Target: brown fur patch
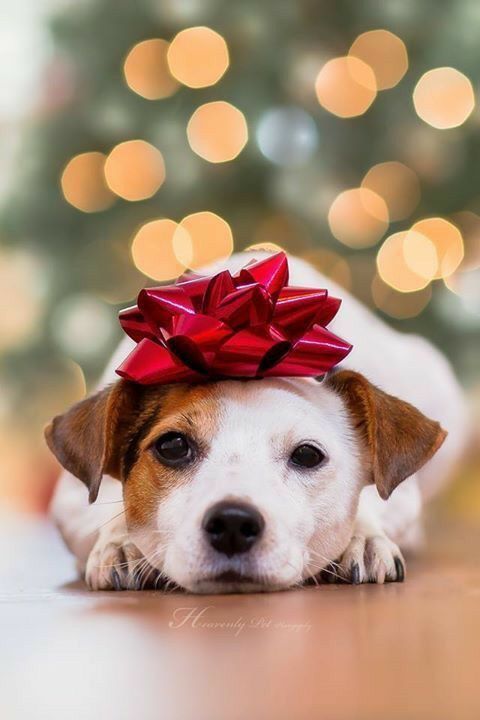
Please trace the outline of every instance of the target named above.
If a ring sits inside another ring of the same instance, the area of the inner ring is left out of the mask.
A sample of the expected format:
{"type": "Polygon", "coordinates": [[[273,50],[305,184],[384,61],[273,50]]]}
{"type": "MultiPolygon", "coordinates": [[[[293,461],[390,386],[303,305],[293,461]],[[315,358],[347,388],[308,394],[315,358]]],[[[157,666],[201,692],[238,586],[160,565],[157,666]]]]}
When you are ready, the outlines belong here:
{"type": "MultiPolygon", "coordinates": [[[[137,446],[137,459],[125,481],[124,493],[127,521],[131,527],[143,527],[151,521],[162,498],[180,483],[188,481],[191,477],[194,465],[181,469],[170,468],[163,465],[150,450],[152,443],[163,434],[173,430],[183,433],[193,439],[199,451],[200,456],[207,453],[212,438],[216,431],[219,412],[215,385],[202,385],[196,386],[178,385],[170,387],[158,408],[158,413],[150,424],[147,432],[140,440],[137,446]]],[[[148,406],[155,402],[153,398],[147,397],[145,402],[148,406]]]]}
{"type": "Polygon", "coordinates": [[[439,423],[426,417],[412,405],[380,390],[359,373],[345,370],[337,372],[327,380],[327,385],[342,396],[358,430],[368,453],[368,461],[371,467],[372,480],[376,485],[381,498],[387,499],[398,484],[418,471],[439,449],[447,435],[439,423]]]}
{"type": "Polygon", "coordinates": [[[152,385],[144,386],[122,380],[76,404],[65,413],[55,418],[45,430],[47,443],[64,468],[80,479],[88,487],[90,502],[96,501],[102,476],[108,474],[123,482],[126,516],[130,526],[143,525],[151,519],[160,500],[170,489],[190,476],[192,468],[174,469],[163,466],[150,450],[150,446],[160,435],[171,430],[177,430],[194,439],[200,453],[206,453],[215,432],[218,416],[217,390],[215,384],[197,385],[152,385]]]}
{"type": "Polygon", "coordinates": [[[130,526],[143,525],[152,518],[159,501],[172,487],[189,478],[192,469],[178,470],[163,466],[150,450],[151,445],[164,431],[177,430],[193,438],[201,453],[207,451],[218,421],[217,393],[215,384],[197,385],[143,386],[122,380],[75,405],[64,414],[55,418],[45,431],[48,445],[63,466],[88,486],[90,503],[97,497],[102,475],[108,474],[123,482],[127,522],[130,526]]]}

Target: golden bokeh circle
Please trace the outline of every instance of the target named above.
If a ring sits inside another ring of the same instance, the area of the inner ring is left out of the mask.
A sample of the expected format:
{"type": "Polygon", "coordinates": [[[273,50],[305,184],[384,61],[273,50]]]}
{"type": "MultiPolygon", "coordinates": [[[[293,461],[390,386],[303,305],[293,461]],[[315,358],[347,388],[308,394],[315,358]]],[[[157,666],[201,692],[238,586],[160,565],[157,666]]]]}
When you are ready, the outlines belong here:
{"type": "Polygon", "coordinates": [[[371,293],[375,306],[391,317],[398,319],[408,319],[418,316],[426,308],[430,301],[432,296],[431,284],[422,289],[414,292],[404,293],[397,291],[385,283],[377,273],[373,279],[371,285],[371,293]]]}
{"type": "Polygon", "coordinates": [[[131,253],[135,266],[145,275],[157,281],[168,281],[176,278],[184,272],[185,266],[176,257],[173,246],[173,238],[178,225],[173,220],[165,218],[148,222],[140,228],[133,239],[131,247],[131,253]]]}
{"type": "Polygon", "coordinates": [[[201,88],[213,85],[223,76],[229,65],[229,56],[227,44],[222,36],[210,28],[201,26],[184,29],[178,33],[171,42],[167,54],[168,65],[172,75],[181,83],[192,88],[201,88]]]}
{"type": "Polygon", "coordinates": [[[168,42],[159,38],[142,41],[133,46],[126,57],[123,69],[126,82],[129,87],[140,96],[150,100],[156,100],[171,96],[179,87],[178,81],[171,75],[167,61],[168,42]]]}
{"type": "Polygon", "coordinates": [[[408,230],[404,238],[403,245],[403,252],[404,260],[409,269],[421,277],[430,282],[436,277],[439,265],[439,261],[436,248],[430,238],[412,228],[408,230]]]}
{"type": "Polygon", "coordinates": [[[105,182],[104,171],[106,156],[99,152],[86,152],[75,156],[66,164],[61,176],[61,186],[64,197],[71,205],[80,210],[87,213],[95,212],[107,209],[115,202],[115,196],[110,190],[105,182]]]}
{"type": "Polygon", "coordinates": [[[106,181],[110,189],[116,194],[124,199],[131,201],[137,201],[147,199],[156,193],[165,180],[165,167],[163,157],[160,151],[150,144],[142,140],[130,140],[119,144],[113,148],[106,160],[104,169],[106,181]]]}
{"type": "Polygon", "coordinates": [[[361,186],[370,189],[382,197],[387,204],[390,220],[394,221],[405,219],[414,211],[420,200],[420,185],[417,175],[412,169],[397,161],[390,161],[376,164],[367,172],[362,181],[361,186]]]}
{"type": "Polygon", "coordinates": [[[473,270],[480,267],[480,216],[472,211],[464,210],[456,213],[452,216],[452,220],[461,231],[464,244],[464,257],[459,270],[473,270]]]}
{"type": "Polygon", "coordinates": [[[405,44],[398,36],[389,31],[381,29],[364,32],[356,38],[349,51],[349,56],[358,58],[370,66],[375,75],[378,90],[383,90],[391,88],[398,84],[408,70],[408,56],[405,44]]]}
{"type": "Polygon", "coordinates": [[[455,272],[462,262],[464,255],[464,247],[462,235],[458,227],[444,218],[438,217],[430,217],[417,222],[411,227],[411,232],[422,235],[428,239],[434,247],[437,255],[437,268],[434,274],[434,278],[438,279],[447,277],[455,272]]]}
{"type": "Polygon", "coordinates": [[[321,69],[316,78],[315,89],[318,101],[326,110],[333,114],[343,118],[357,117],[365,113],[376,98],[377,90],[375,75],[371,67],[358,58],[345,56],[329,60],[321,69]]]}
{"type": "Polygon", "coordinates": [[[387,230],[389,222],[388,209],[384,199],[378,194],[367,188],[354,188],[342,192],[336,197],[330,207],[328,214],[328,222],[332,233],[337,240],[352,248],[362,248],[371,246],[377,243],[387,230]]]}
{"type": "Polygon", "coordinates": [[[284,252],[284,248],[277,244],[272,242],[264,241],[266,242],[261,242],[252,244],[248,246],[244,250],[245,252],[256,251],[267,252],[271,253],[284,252]]]}
{"type": "Polygon", "coordinates": [[[16,349],[30,342],[37,332],[44,312],[45,298],[41,286],[41,277],[45,276],[44,269],[36,257],[23,250],[4,247],[0,249],[0,307],[4,310],[0,314],[0,351],[16,349]]]}
{"type": "Polygon", "coordinates": [[[187,137],[192,150],[201,157],[210,162],[215,163],[227,162],[234,159],[241,152],[248,140],[248,129],[244,115],[239,109],[227,102],[221,101],[215,101],[201,105],[192,115],[187,127],[187,137]]]}
{"type": "Polygon", "coordinates": [[[429,71],[422,75],[415,87],[413,95],[414,107],[419,117],[425,122],[437,129],[447,129],[457,127],[463,124],[471,114],[475,106],[475,97],[472,83],[464,74],[452,67],[440,67],[429,71]]]}
{"type": "Polygon", "coordinates": [[[224,219],[212,212],[204,211],[189,215],[180,222],[175,231],[173,239],[173,247],[175,255],[180,263],[193,270],[197,270],[214,262],[227,259],[233,251],[233,236],[230,226],[224,219]]]}
{"type": "Polygon", "coordinates": [[[404,244],[407,235],[407,231],[395,233],[386,238],[379,250],[377,256],[377,267],[378,273],[382,280],[388,285],[399,292],[406,293],[418,291],[424,289],[429,284],[429,280],[417,274],[410,268],[405,259],[404,244]]]}

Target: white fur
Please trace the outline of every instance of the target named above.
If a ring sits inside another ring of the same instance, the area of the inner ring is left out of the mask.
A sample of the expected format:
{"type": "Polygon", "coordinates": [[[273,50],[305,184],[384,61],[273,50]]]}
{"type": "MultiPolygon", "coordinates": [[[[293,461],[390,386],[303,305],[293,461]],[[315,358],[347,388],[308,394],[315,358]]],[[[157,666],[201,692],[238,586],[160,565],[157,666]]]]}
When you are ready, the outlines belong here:
{"type": "Polygon", "coordinates": [[[229,569],[248,576],[260,577],[269,588],[284,587],[300,581],[314,570],[318,572],[328,560],[339,556],[348,541],[363,477],[351,438],[350,426],[341,402],[332,392],[303,382],[303,397],[297,394],[300,382],[277,380],[259,384],[228,382],[222,389],[221,428],[213,439],[208,456],[202,463],[192,482],[171,493],[158,509],[158,527],[161,533],[160,543],[167,545],[159,563],[167,575],[189,590],[214,592],[219,586],[208,579],[229,569]],[[265,519],[266,530],[259,543],[250,552],[229,558],[214,551],[202,538],[199,528],[207,510],[221,500],[244,501],[256,507],[265,519]],[[318,471],[295,470],[288,461],[293,448],[305,441],[318,442],[328,455],[328,462],[318,471]],[[337,528],[327,534],[325,518],[335,517],[337,528]],[[291,393],[290,384],[297,392],[291,393]]]}
{"type": "MultiPolygon", "coordinates": [[[[401,557],[398,544],[405,547],[419,534],[419,522],[423,503],[444,484],[465,443],[467,422],[462,392],[446,359],[423,338],[396,332],[353,298],[302,260],[290,258],[290,283],[296,285],[323,287],[343,298],[342,308],[330,328],[355,346],[342,366],[358,371],[386,391],[414,404],[426,415],[439,421],[450,434],[441,449],[424,468],[399,486],[387,501],[382,501],[373,485],[366,486],[358,444],[342,401],[325,386],[306,379],[265,380],[249,383],[223,382],[221,420],[209,452],[192,481],[171,492],[158,508],[156,534],[149,531],[133,538],[150,563],[180,585],[192,591],[203,592],[284,588],[300,582],[342,556],[339,572],[347,574],[353,561],[359,565],[360,580],[381,582],[395,575],[394,557],[401,557]],[[209,548],[201,535],[201,519],[209,506],[227,497],[248,500],[264,514],[267,528],[260,542],[248,553],[228,559],[209,548]],[[330,460],[318,470],[300,473],[286,463],[294,444],[310,440],[321,444],[330,460]],[[239,585],[214,582],[208,579],[229,569],[257,578],[256,582],[239,585]]],[[[85,487],[68,473],[62,475],[51,508],[63,535],[92,588],[100,589],[112,586],[106,569],[114,563],[115,550],[130,543],[122,514],[122,492],[120,482],[104,476],[98,502],[89,507],[85,487]]],[[[116,380],[114,370],[134,345],[126,337],[112,359],[100,385],[116,380]]],[[[252,259],[247,254],[233,256],[226,265],[233,273],[252,259]]]]}

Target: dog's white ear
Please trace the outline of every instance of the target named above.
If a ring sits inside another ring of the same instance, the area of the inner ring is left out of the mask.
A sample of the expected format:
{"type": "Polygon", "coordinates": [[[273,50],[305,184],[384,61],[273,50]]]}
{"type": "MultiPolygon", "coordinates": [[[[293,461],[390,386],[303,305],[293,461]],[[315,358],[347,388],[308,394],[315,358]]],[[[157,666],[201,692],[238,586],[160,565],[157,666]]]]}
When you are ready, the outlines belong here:
{"type": "Polygon", "coordinates": [[[129,392],[129,384],[124,381],[120,381],[79,402],[62,415],[55,417],[45,430],[46,442],[63,467],[82,481],[88,487],[90,504],[96,500],[103,474],[109,474],[115,477],[119,477],[118,437],[116,437],[120,418],[127,403],[129,392]]]}
{"type": "Polygon", "coordinates": [[[337,372],[327,379],[327,385],[340,394],[353,418],[355,427],[361,435],[364,445],[368,451],[371,468],[372,481],[376,484],[380,496],[384,499],[388,498],[397,485],[420,469],[435,453],[443,443],[447,435],[438,422],[431,420],[410,404],[386,393],[373,385],[361,374],[346,370],[337,372]]]}

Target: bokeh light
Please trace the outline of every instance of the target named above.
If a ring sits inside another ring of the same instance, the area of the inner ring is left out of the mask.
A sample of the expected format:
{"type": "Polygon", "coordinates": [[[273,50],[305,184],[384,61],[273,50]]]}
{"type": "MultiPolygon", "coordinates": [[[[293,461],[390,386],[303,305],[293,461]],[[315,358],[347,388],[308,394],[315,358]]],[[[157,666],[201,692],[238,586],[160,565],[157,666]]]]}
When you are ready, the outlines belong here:
{"type": "Polygon", "coordinates": [[[356,38],[349,51],[349,56],[358,58],[370,66],[374,73],[378,90],[383,90],[391,88],[398,84],[408,70],[408,56],[406,46],[400,38],[391,32],[383,29],[379,29],[363,33],[356,38]]]}
{"type": "Polygon", "coordinates": [[[107,304],[87,294],[81,293],[65,297],[56,307],[51,318],[51,332],[59,348],[73,359],[80,362],[89,361],[98,357],[102,357],[108,349],[112,347],[116,329],[116,320],[114,314],[107,304]]]}
{"type": "Polygon", "coordinates": [[[168,281],[176,278],[184,272],[186,266],[177,259],[173,247],[173,238],[178,225],[171,219],[164,218],[148,222],[139,229],[132,242],[131,253],[135,266],[145,275],[157,281],[168,281]]]}
{"type": "Polygon", "coordinates": [[[340,117],[345,118],[360,116],[366,112],[375,99],[377,92],[376,80],[372,68],[361,60],[355,57],[338,57],[327,62],[321,69],[316,79],[315,88],[318,101],[329,112],[340,117]]]}
{"type": "Polygon", "coordinates": [[[37,332],[44,309],[45,289],[43,280],[45,276],[41,263],[32,255],[22,250],[5,248],[0,250],[0,350],[11,350],[26,345],[29,341],[38,339],[37,332]]]}
{"type": "Polygon", "coordinates": [[[266,242],[255,243],[245,248],[245,252],[254,251],[259,251],[273,253],[284,251],[284,249],[279,245],[275,243],[266,241],[266,242]]]}
{"type": "Polygon", "coordinates": [[[161,38],[145,40],[134,45],[126,57],[124,64],[124,74],[126,82],[130,88],[139,95],[150,100],[156,100],[171,96],[178,89],[179,84],[171,74],[167,62],[167,54],[169,43],[161,38]]]}
{"type": "Polygon", "coordinates": [[[452,216],[453,221],[461,231],[464,243],[464,257],[459,270],[473,270],[480,267],[480,216],[472,211],[460,211],[452,216]]]}
{"type": "Polygon", "coordinates": [[[142,140],[130,140],[119,144],[112,150],[105,162],[105,178],[110,189],[116,194],[124,199],[131,201],[137,201],[147,199],[157,192],[165,180],[165,167],[163,157],[160,151],[150,144],[142,140]]]}
{"type": "Polygon", "coordinates": [[[384,199],[378,194],[367,188],[354,188],[342,192],[334,200],[330,207],[328,214],[328,222],[332,233],[337,240],[352,248],[362,248],[371,246],[378,242],[387,230],[389,222],[388,209],[384,199]]]}
{"type": "MultiPolygon", "coordinates": [[[[70,405],[84,398],[87,394],[88,386],[84,371],[80,364],[68,357],[62,355],[51,358],[50,364],[38,373],[34,380],[33,389],[35,399],[38,404],[38,410],[39,418],[43,424],[50,421],[53,416],[59,413],[63,413],[70,405]]],[[[115,316],[113,316],[113,327],[115,327],[115,316]]]]}
{"type": "Polygon", "coordinates": [[[460,126],[464,123],[473,111],[475,104],[474,90],[470,81],[464,74],[451,67],[441,67],[426,72],[416,84],[413,95],[413,100],[416,112],[422,120],[437,129],[446,129],[460,126]]]}
{"type": "Polygon", "coordinates": [[[106,184],[104,175],[105,155],[99,152],[86,152],[75,156],[66,164],[61,176],[61,187],[65,198],[71,205],[80,210],[87,213],[95,212],[107,209],[115,202],[115,197],[106,184]]]}
{"type": "Polygon", "coordinates": [[[443,278],[447,277],[455,272],[462,261],[464,255],[463,240],[460,230],[452,223],[441,217],[433,217],[421,220],[415,223],[412,227],[411,231],[416,235],[421,235],[429,240],[435,249],[437,257],[437,266],[433,276],[435,278],[443,278]]]}
{"type": "MultiPolygon", "coordinates": [[[[386,238],[381,247],[377,255],[377,266],[378,272],[382,280],[388,285],[394,289],[402,293],[408,293],[421,290],[429,284],[430,280],[414,272],[406,262],[404,245],[406,237],[408,233],[405,231],[392,234],[386,238]]],[[[422,236],[419,241],[423,241],[422,236]]]]}
{"type": "Polygon", "coordinates": [[[66,357],[65,362],[66,367],[70,370],[70,381],[68,384],[68,392],[73,396],[73,400],[70,402],[76,402],[84,398],[87,393],[87,386],[84,373],[80,365],[74,361],[66,357]]]}
{"type": "Polygon", "coordinates": [[[312,117],[301,108],[295,107],[273,108],[263,114],[258,125],[256,136],[259,148],[263,155],[276,164],[284,166],[296,166],[305,163],[311,156],[318,145],[318,133],[316,124],[312,117]]]}
{"type": "Polygon", "coordinates": [[[298,102],[301,106],[306,107],[311,105],[312,97],[312,88],[314,88],[319,69],[325,61],[325,57],[322,53],[321,49],[318,47],[301,48],[292,56],[291,61],[285,68],[285,74],[282,81],[288,93],[288,97],[293,101],[298,102]]]}
{"type": "Polygon", "coordinates": [[[223,76],[229,65],[229,56],[227,44],[221,35],[207,27],[199,26],[183,30],[176,35],[168,48],[167,59],[171,74],[179,81],[190,88],[201,88],[213,85],[223,76]]]}
{"type": "Polygon", "coordinates": [[[429,282],[435,278],[439,267],[439,261],[435,245],[428,236],[416,231],[413,228],[406,233],[403,243],[403,254],[406,265],[415,273],[429,282]]]}
{"type": "Polygon", "coordinates": [[[226,260],[231,254],[233,250],[233,236],[230,226],[224,219],[212,212],[206,211],[191,214],[184,218],[176,228],[173,239],[173,246],[176,257],[179,263],[193,270],[197,270],[208,264],[221,260],[226,260]]]}
{"type": "Polygon", "coordinates": [[[414,211],[420,200],[420,184],[416,173],[404,164],[396,161],[390,161],[377,164],[370,169],[363,178],[361,186],[373,191],[382,197],[387,204],[390,220],[394,221],[405,219],[414,211]]]}
{"type": "MultiPolygon", "coordinates": [[[[0,242],[0,430],[18,426],[23,441],[13,447],[2,438],[2,452],[25,465],[22,501],[14,469],[6,473],[9,495],[24,503],[43,492],[43,511],[54,485],[53,458],[42,485],[42,467],[33,460],[43,423],[94,386],[122,332],[116,317],[118,308],[134,304],[141,288],[173,282],[186,271],[215,273],[230,263],[245,264],[253,257],[282,250],[317,267],[332,295],[345,298],[346,291],[395,327],[427,337],[447,354],[480,418],[480,191],[477,187],[477,163],[480,152],[478,89],[480,6],[472,0],[442,5],[413,2],[318,3],[227,4],[212,0],[147,0],[143,3],[26,1],[31,5],[62,4],[59,32],[41,33],[40,44],[27,37],[17,60],[3,65],[9,81],[4,83],[1,197],[3,202],[0,242]],[[247,249],[243,260],[226,259],[231,251],[247,249]],[[401,241],[388,239],[401,230],[401,241]]],[[[10,16],[4,27],[8,41],[18,45],[10,16]]],[[[35,13],[18,26],[27,31],[40,20],[35,13]]]]}
{"type": "Polygon", "coordinates": [[[468,312],[480,318],[480,269],[475,270],[470,272],[457,273],[445,279],[445,285],[460,298],[463,306],[468,312]]]}
{"type": "Polygon", "coordinates": [[[187,126],[187,137],[192,150],[207,161],[214,163],[226,162],[234,159],[241,152],[248,140],[248,130],[245,118],[241,111],[229,103],[222,101],[215,101],[200,106],[193,114],[187,126]]]}
{"type": "Polygon", "coordinates": [[[398,319],[406,319],[418,316],[428,305],[432,296],[431,284],[422,289],[411,293],[403,293],[394,289],[384,282],[378,274],[376,274],[371,285],[371,294],[376,307],[391,317],[398,319]]]}
{"type": "Polygon", "coordinates": [[[65,412],[66,408],[85,397],[87,390],[86,378],[82,367],[72,359],[62,355],[50,358],[50,363],[36,374],[33,380],[31,390],[35,405],[34,412],[36,416],[36,420],[42,426],[51,420],[54,415],[65,412]]]}

